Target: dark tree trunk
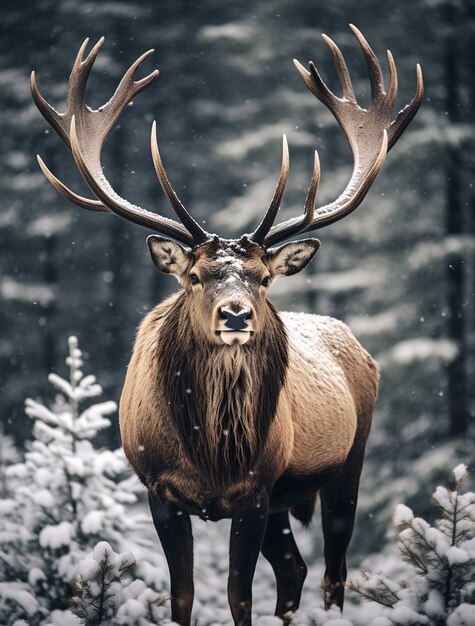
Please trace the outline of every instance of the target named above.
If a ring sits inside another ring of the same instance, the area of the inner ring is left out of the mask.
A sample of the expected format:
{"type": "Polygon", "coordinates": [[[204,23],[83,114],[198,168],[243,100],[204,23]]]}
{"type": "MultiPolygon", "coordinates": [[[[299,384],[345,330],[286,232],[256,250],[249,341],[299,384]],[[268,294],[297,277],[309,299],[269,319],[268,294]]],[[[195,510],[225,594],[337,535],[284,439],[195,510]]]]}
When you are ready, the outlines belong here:
{"type": "MultiPolygon", "coordinates": [[[[56,325],[57,304],[56,295],[45,305],[44,316],[45,320],[43,338],[43,343],[44,365],[45,371],[50,372],[55,370],[56,362],[56,346],[55,339],[57,330],[56,325]]],[[[56,256],[57,244],[57,235],[53,233],[45,239],[44,249],[45,251],[45,257],[43,269],[43,278],[46,285],[56,292],[58,280],[58,272],[56,256]]]]}
{"type": "MultiPolygon", "coordinates": [[[[113,276],[108,311],[109,340],[107,346],[107,356],[108,376],[105,380],[105,387],[117,388],[118,381],[123,379],[124,373],[131,347],[126,339],[128,335],[128,324],[130,324],[129,303],[133,300],[135,287],[132,282],[129,265],[134,262],[131,254],[132,240],[130,234],[133,225],[119,217],[113,216],[110,221],[109,238],[110,236],[109,251],[110,270],[113,276]]],[[[109,153],[112,157],[111,171],[118,176],[114,180],[114,188],[119,195],[126,197],[123,181],[123,176],[118,174],[123,172],[130,156],[127,151],[127,131],[124,122],[121,118],[111,137],[109,153]]],[[[118,51],[128,49],[127,35],[122,24],[119,20],[115,28],[115,37],[118,51]]],[[[114,426],[107,431],[110,446],[115,447],[120,444],[120,437],[115,422],[114,426]]],[[[122,77],[118,75],[117,82],[122,77]]]]}
{"type": "MultiPolygon", "coordinates": [[[[466,366],[467,352],[465,326],[465,295],[464,290],[465,274],[464,253],[455,253],[448,258],[447,279],[447,293],[449,314],[448,325],[449,338],[456,344],[458,351],[456,357],[448,366],[449,433],[453,436],[460,436],[466,434],[468,423],[466,377],[466,366]]],[[[459,17],[457,9],[448,3],[445,8],[445,14],[448,31],[445,54],[445,68],[447,91],[446,107],[450,124],[456,124],[461,122],[460,86],[458,49],[459,43],[457,32],[459,17]]],[[[461,147],[448,142],[447,151],[446,225],[446,236],[458,236],[464,232],[463,206],[461,194],[463,161],[461,147]]]]}
{"type": "MultiPolygon", "coordinates": [[[[473,34],[473,24],[475,20],[475,4],[470,0],[465,0],[464,7],[466,18],[465,38],[467,47],[466,63],[468,72],[465,76],[468,84],[468,100],[465,104],[466,115],[465,119],[467,123],[475,127],[475,110],[473,104],[475,100],[475,38],[473,34]]],[[[471,323],[467,329],[469,336],[469,343],[468,376],[473,377],[475,369],[475,265],[472,261],[471,274],[471,289],[469,289],[470,304],[467,315],[471,323]]],[[[469,232],[471,236],[475,237],[475,187],[470,183],[468,193],[468,203],[470,210],[469,232]]],[[[464,154],[466,161],[466,170],[471,183],[471,172],[475,171],[475,142],[473,137],[469,144],[469,148],[464,154]]],[[[468,393],[471,411],[470,418],[475,417],[475,389],[469,385],[468,393]]]]}

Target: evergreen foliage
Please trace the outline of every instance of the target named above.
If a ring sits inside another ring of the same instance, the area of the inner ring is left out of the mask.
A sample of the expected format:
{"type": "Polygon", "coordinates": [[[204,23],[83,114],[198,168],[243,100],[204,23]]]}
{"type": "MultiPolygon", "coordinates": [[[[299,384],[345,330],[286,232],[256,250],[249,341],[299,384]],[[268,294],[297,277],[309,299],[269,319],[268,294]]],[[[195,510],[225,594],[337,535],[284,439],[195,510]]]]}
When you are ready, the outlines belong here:
{"type": "Polygon", "coordinates": [[[403,561],[410,566],[409,577],[397,582],[382,573],[372,575],[366,572],[349,584],[351,588],[365,598],[386,607],[381,618],[373,626],[446,626],[468,626],[475,623],[475,492],[462,493],[462,484],[467,476],[467,467],[461,463],[454,470],[455,490],[439,486],[432,495],[441,515],[433,526],[421,517],[415,517],[411,509],[401,504],[397,506],[393,521],[398,531],[398,548],[403,561]]]}
{"type": "Polygon", "coordinates": [[[135,626],[154,626],[159,623],[163,616],[157,609],[164,606],[167,599],[148,587],[143,581],[130,579],[130,570],[135,564],[135,557],[130,553],[117,554],[107,542],[100,542],[95,546],[93,553],[79,563],[79,573],[70,607],[72,612],[81,619],[84,626],[103,626],[112,625],[135,626]]]}
{"type": "Polygon", "coordinates": [[[0,623],[9,626],[21,618],[28,618],[32,626],[42,623],[52,611],[66,609],[77,573],[78,562],[102,539],[106,538],[112,545],[119,547],[129,538],[128,543],[133,545],[132,534],[140,536],[144,522],[150,524],[147,516],[132,513],[126,508],[137,501],[138,480],[131,476],[122,450],[111,451],[95,448],[92,441],[99,431],[110,426],[109,415],[117,410],[114,402],[96,402],[84,407],[84,403],[98,397],[103,391],[93,375],[83,375],[82,354],[75,337],[70,337],[67,363],[69,370],[68,380],[52,373],[48,380],[59,392],[50,406],[32,399],[26,400],[26,412],[34,422],[34,439],[22,462],[3,468],[5,492],[0,500],[0,571],[0,623]]]}

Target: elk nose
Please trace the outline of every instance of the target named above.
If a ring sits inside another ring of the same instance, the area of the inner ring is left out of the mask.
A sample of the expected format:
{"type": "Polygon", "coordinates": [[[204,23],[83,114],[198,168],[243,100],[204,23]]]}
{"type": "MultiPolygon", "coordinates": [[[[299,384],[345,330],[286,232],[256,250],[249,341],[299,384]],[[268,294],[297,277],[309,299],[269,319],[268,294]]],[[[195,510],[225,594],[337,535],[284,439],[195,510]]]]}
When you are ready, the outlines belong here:
{"type": "Polygon", "coordinates": [[[247,330],[248,325],[248,321],[252,318],[252,313],[251,309],[247,308],[243,309],[236,313],[229,309],[224,307],[219,309],[219,315],[221,319],[225,320],[225,326],[231,330],[241,331],[242,330],[247,330]]]}

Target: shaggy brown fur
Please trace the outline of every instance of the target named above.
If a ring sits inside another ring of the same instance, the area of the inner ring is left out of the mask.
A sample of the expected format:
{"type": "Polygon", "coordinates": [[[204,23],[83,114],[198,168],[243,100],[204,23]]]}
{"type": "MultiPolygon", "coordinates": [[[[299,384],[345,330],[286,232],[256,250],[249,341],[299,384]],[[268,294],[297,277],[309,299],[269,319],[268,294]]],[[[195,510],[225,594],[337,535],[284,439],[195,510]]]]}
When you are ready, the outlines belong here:
{"type": "Polygon", "coordinates": [[[164,320],[156,346],[155,361],[161,364],[157,381],[158,393],[168,401],[170,423],[175,427],[188,460],[212,490],[221,490],[226,486],[249,475],[262,453],[270,426],[275,417],[278,399],[285,379],[288,363],[288,352],[284,326],[274,309],[270,306],[265,333],[260,333],[256,341],[236,349],[199,341],[192,329],[189,299],[183,293],[176,299],[173,313],[164,320]]]}
{"type": "Polygon", "coordinates": [[[279,315],[269,301],[265,333],[259,333],[256,342],[234,347],[199,343],[193,333],[186,293],[180,292],[155,308],[145,319],[139,331],[121,399],[121,434],[126,455],[142,481],[149,487],[166,483],[168,490],[173,483],[173,500],[197,501],[193,512],[200,514],[210,498],[225,498],[223,517],[231,514],[232,495],[254,482],[253,477],[256,473],[271,486],[285,471],[289,481],[289,508],[310,499],[308,480],[343,465],[354,443],[364,447],[377,391],[378,371],[374,362],[355,340],[345,325],[331,318],[289,313],[279,315]],[[306,484],[300,498],[297,486],[306,484]]]}

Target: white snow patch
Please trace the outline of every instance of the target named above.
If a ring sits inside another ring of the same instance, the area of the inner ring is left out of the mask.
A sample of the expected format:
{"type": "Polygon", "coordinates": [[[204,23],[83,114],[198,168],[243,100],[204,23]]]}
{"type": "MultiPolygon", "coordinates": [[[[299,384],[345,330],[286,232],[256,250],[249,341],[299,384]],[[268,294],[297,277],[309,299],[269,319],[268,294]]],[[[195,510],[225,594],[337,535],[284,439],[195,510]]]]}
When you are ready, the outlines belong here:
{"type": "Polygon", "coordinates": [[[83,519],[81,523],[81,527],[84,533],[89,534],[98,534],[102,528],[102,524],[105,516],[105,511],[100,511],[94,510],[88,512],[83,519]]]}
{"type": "Polygon", "coordinates": [[[447,621],[447,626],[475,626],[475,613],[474,604],[463,603],[458,606],[450,616],[447,621]]]}
{"type": "Polygon", "coordinates": [[[46,548],[57,549],[63,546],[68,546],[75,535],[75,530],[73,525],[66,521],[64,521],[59,524],[46,526],[42,529],[39,535],[39,542],[42,547],[46,548]]]}
{"type": "Polygon", "coordinates": [[[29,615],[33,615],[39,608],[39,603],[33,595],[26,590],[15,587],[15,583],[0,583],[0,594],[3,599],[11,599],[23,608],[24,611],[29,615]]]}
{"type": "Polygon", "coordinates": [[[398,504],[396,507],[393,518],[393,525],[397,526],[411,523],[414,517],[412,510],[404,504],[398,504]]]}
{"type": "Polygon", "coordinates": [[[16,301],[39,303],[44,306],[55,300],[56,295],[55,289],[48,285],[37,283],[35,284],[21,283],[10,278],[4,278],[0,285],[0,294],[7,300],[18,300],[16,301]]]}
{"type": "Polygon", "coordinates": [[[391,349],[379,356],[379,360],[382,365],[389,362],[405,365],[415,362],[430,359],[437,359],[445,363],[450,363],[457,356],[458,350],[455,344],[451,341],[447,339],[434,339],[418,337],[400,342],[391,349]]]}
{"type": "Polygon", "coordinates": [[[282,620],[279,618],[275,616],[261,616],[257,618],[256,622],[257,626],[282,626],[282,620]]]}
{"type": "Polygon", "coordinates": [[[435,589],[431,589],[428,595],[428,598],[424,606],[426,613],[432,617],[445,617],[445,603],[444,599],[442,595],[439,591],[435,589]]]}
{"type": "Polygon", "coordinates": [[[436,242],[424,243],[419,244],[408,260],[409,266],[415,269],[426,266],[437,261],[442,262],[448,262],[451,257],[458,257],[473,253],[475,246],[475,238],[472,236],[463,235],[461,236],[450,236],[436,242]]]}
{"type": "Polygon", "coordinates": [[[84,621],[72,614],[70,611],[55,610],[49,615],[50,622],[45,624],[45,626],[83,626],[84,621]]]}
{"type": "Polygon", "coordinates": [[[211,41],[215,41],[219,39],[229,39],[235,42],[245,43],[251,40],[255,33],[254,28],[249,25],[250,24],[235,22],[233,23],[228,23],[217,25],[210,25],[201,28],[200,35],[206,40],[211,41]]]}
{"type": "Polygon", "coordinates": [[[455,479],[458,483],[462,481],[466,476],[468,471],[467,465],[466,465],[462,463],[458,465],[454,468],[453,472],[455,479]]]}
{"type": "Polygon", "coordinates": [[[34,586],[40,581],[46,579],[46,577],[45,573],[41,569],[37,567],[33,567],[29,572],[28,577],[28,581],[30,585],[34,586]]]}
{"type": "MultiPolygon", "coordinates": [[[[446,551],[445,555],[450,565],[465,563],[470,560],[470,556],[467,551],[463,549],[456,546],[452,546],[446,551]]],[[[475,606],[474,609],[475,612],[475,606]]]]}
{"type": "Polygon", "coordinates": [[[54,497],[48,489],[41,489],[31,494],[32,498],[35,503],[40,506],[46,508],[50,508],[54,506],[55,502],[54,497]]]}

